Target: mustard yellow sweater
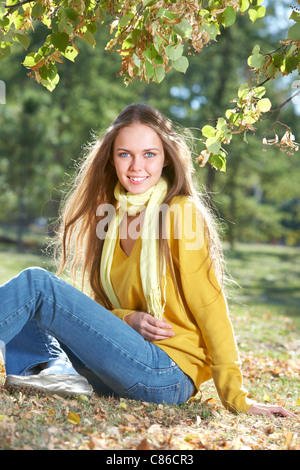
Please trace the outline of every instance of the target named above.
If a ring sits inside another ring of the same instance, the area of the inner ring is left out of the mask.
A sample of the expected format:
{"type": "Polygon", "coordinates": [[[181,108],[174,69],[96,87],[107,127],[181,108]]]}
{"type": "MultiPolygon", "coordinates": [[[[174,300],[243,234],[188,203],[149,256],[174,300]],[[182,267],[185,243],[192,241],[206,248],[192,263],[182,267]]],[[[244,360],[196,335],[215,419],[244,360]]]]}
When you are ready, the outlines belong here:
{"type": "MultiPolygon", "coordinates": [[[[173,263],[177,285],[182,301],[176,296],[176,286],[169,270],[167,272],[165,320],[173,326],[174,337],[156,342],[157,346],[163,349],[194,382],[197,391],[203,382],[213,378],[219,397],[225,408],[235,412],[247,412],[253,402],[246,397],[247,393],[243,388],[239,357],[234,334],[228,314],[227,304],[223,294],[220,290],[214,271],[209,269],[210,261],[207,257],[207,250],[201,220],[197,218],[194,204],[187,197],[176,197],[170,203],[171,222],[168,238],[174,263],[173,263]],[[198,239],[192,237],[198,223],[198,239]]],[[[129,257],[123,252],[118,239],[111,271],[111,281],[123,308],[111,311],[124,321],[125,316],[135,311],[147,311],[140,278],[139,263],[141,248],[141,238],[138,238],[129,257]]]]}

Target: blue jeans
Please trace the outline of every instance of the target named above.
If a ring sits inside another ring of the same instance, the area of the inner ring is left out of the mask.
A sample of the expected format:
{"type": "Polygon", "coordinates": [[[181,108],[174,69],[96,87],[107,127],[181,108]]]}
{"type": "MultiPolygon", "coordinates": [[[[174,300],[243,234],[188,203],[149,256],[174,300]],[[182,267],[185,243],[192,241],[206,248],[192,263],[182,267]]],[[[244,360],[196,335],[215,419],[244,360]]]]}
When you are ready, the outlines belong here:
{"type": "Polygon", "coordinates": [[[67,357],[61,346],[62,344],[78,362],[81,375],[92,376],[102,384],[104,389],[122,397],[158,403],[169,403],[178,404],[186,401],[196,392],[192,381],[172,360],[160,347],[147,341],[130,326],[93,300],[75,288],[46,270],[39,268],[28,268],[0,287],[0,338],[7,346],[6,373],[22,373],[34,365],[48,361],[52,358],[67,357]]]}

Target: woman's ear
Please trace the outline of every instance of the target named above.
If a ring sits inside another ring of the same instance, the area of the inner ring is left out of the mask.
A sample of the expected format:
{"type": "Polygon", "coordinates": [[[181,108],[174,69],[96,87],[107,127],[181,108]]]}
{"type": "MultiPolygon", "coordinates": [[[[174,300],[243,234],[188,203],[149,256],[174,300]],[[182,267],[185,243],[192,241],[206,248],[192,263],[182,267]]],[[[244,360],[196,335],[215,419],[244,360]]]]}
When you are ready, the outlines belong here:
{"type": "Polygon", "coordinates": [[[165,167],[169,165],[169,159],[166,155],[165,158],[163,167],[165,167]]]}

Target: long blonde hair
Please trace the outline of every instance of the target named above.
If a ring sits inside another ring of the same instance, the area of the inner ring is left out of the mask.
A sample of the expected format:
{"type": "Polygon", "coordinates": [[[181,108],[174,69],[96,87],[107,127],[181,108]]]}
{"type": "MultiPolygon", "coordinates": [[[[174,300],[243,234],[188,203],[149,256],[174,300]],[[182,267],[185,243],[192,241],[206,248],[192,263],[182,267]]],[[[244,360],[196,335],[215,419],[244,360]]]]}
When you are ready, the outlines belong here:
{"type": "MultiPolygon", "coordinates": [[[[163,175],[168,179],[169,189],[163,204],[169,204],[173,197],[181,195],[190,197],[197,205],[205,222],[208,253],[217,271],[222,271],[222,253],[215,218],[211,212],[193,181],[194,166],[192,162],[191,147],[187,142],[186,136],[176,130],[172,122],[155,109],[148,105],[139,103],[127,106],[117,117],[101,138],[97,139],[88,147],[76,177],[69,192],[61,205],[59,224],[56,241],[55,257],[59,264],[58,275],[70,266],[72,281],[76,282],[78,271],[81,275],[82,289],[87,276],[94,298],[100,299],[107,308],[112,308],[100,282],[100,263],[104,240],[98,237],[96,231],[97,225],[101,219],[96,215],[98,205],[103,204],[110,204],[116,207],[116,201],[114,195],[114,189],[118,180],[112,161],[114,141],[122,128],[138,123],[148,125],[160,136],[168,164],[163,170],[163,175]]],[[[160,241],[160,250],[166,257],[171,268],[171,259],[167,240],[162,237],[160,241]]],[[[172,268],[172,278],[176,281],[172,268]]]]}

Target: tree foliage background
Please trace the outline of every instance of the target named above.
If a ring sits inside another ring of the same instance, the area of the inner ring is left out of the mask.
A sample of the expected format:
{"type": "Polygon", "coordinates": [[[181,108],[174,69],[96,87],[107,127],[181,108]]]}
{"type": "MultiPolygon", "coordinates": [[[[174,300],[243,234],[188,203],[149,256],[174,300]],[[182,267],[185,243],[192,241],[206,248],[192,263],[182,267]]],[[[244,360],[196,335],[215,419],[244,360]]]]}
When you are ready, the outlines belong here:
{"type": "Polygon", "coordinates": [[[213,203],[226,225],[226,235],[232,244],[236,241],[284,243],[295,245],[300,243],[299,157],[297,151],[299,136],[299,108],[296,104],[297,82],[300,54],[300,42],[298,2],[290,9],[290,2],[248,0],[224,2],[220,0],[204,2],[105,1],[53,0],[25,1],[9,0],[0,2],[0,78],[6,87],[5,103],[0,105],[0,218],[3,223],[18,223],[20,235],[23,227],[43,215],[51,222],[56,218],[59,199],[63,194],[62,182],[67,181],[92,134],[103,131],[123,107],[132,102],[143,101],[155,106],[182,126],[192,128],[195,138],[195,166],[197,178],[208,191],[213,203]]]}

